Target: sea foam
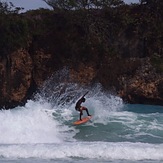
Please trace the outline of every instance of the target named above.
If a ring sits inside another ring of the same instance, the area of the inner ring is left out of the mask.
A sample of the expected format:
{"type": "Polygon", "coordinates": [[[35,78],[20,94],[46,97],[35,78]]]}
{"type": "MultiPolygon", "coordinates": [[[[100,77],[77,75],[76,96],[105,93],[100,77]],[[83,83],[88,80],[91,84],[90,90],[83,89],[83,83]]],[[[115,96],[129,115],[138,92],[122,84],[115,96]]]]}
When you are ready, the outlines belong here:
{"type": "Polygon", "coordinates": [[[118,160],[129,160],[133,161],[138,160],[163,160],[163,144],[157,145],[141,143],[130,143],[128,142],[124,143],[94,142],[70,142],[72,143],[54,144],[46,144],[24,145],[1,145],[0,148],[1,157],[8,158],[16,159],[19,158],[31,158],[52,159],[58,159],[79,158],[87,159],[118,160]]]}

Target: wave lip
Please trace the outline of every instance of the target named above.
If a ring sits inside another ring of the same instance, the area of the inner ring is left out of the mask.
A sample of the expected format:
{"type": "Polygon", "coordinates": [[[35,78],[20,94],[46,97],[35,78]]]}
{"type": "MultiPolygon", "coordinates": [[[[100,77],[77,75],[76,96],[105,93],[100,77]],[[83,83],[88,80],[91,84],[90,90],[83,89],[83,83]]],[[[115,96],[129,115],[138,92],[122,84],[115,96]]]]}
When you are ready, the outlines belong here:
{"type": "Polygon", "coordinates": [[[28,145],[24,144],[14,145],[1,145],[0,148],[0,154],[1,158],[17,159],[18,158],[31,158],[52,159],[60,159],[77,158],[107,160],[129,160],[133,161],[148,160],[163,160],[163,144],[155,145],[156,144],[134,143],[125,142],[127,143],[119,143],[97,142],[73,142],[69,143],[59,144],[33,144],[28,145]]]}

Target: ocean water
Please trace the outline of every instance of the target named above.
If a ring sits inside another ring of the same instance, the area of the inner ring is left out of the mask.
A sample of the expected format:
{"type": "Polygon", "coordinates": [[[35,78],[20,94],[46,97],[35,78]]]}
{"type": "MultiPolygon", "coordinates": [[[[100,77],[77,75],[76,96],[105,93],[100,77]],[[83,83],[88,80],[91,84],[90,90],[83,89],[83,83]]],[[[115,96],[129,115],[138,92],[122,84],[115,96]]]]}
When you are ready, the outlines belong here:
{"type": "Polygon", "coordinates": [[[110,93],[103,90],[100,85],[84,88],[74,83],[67,83],[65,84],[60,76],[55,76],[47,81],[42,89],[37,93],[33,99],[28,101],[25,106],[19,107],[9,110],[0,110],[0,163],[78,163],[104,163],[108,162],[115,163],[136,163],[140,162],[145,163],[159,163],[163,162],[163,106],[157,106],[134,104],[136,105],[124,104],[121,98],[115,96],[110,93]],[[79,118],[79,113],[74,109],[76,100],[82,96],[88,89],[89,91],[84,104],[89,110],[93,117],[89,122],[75,127],[72,123],[79,118]],[[60,79],[56,82],[55,78],[60,79]]]}

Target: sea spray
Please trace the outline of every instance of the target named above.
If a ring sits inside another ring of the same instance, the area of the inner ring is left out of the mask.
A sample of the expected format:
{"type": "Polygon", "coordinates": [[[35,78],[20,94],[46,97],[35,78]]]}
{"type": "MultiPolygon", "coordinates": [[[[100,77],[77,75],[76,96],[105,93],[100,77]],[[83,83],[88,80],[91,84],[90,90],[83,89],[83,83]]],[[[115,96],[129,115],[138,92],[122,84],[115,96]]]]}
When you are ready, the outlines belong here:
{"type": "Polygon", "coordinates": [[[37,99],[37,100],[41,98],[42,100],[44,99],[47,103],[47,101],[56,106],[62,107],[66,106],[66,107],[71,105],[75,103],[85,92],[89,91],[89,92],[86,97],[87,98],[93,98],[94,100],[101,101],[101,103],[108,105],[108,103],[111,107],[110,108],[114,110],[115,106],[115,104],[114,103],[116,99],[120,104],[121,105],[123,103],[121,98],[114,96],[116,95],[111,95],[111,92],[107,92],[107,91],[103,89],[102,85],[100,83],[96,83],[88,85],[80,85],[82,84],[72,82],[70,78],[70,74],[69,69],[65,68],[59,71],[58,71],[47,80],[40,89],[39,91],[40,92],[35,95],[35,99],[37,99]],[[111,103],[113,98],[114,99],[115,99],[113,103],[112,105],[111,103]],[[106,101],[109,99],[110,99],[108,102],[106,101]]]}

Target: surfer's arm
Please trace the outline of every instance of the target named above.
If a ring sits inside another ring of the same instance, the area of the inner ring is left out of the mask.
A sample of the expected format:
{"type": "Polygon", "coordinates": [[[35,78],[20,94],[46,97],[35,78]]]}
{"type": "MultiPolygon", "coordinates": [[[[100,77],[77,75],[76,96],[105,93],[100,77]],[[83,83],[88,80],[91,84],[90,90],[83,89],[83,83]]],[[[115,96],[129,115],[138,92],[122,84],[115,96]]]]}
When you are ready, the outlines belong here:
{"type": "Polygon", "coordinates": [[[80,108],[81,107],[81,103],[84,102],[82,100],[84,97],[89,91],[87,91],[76,103],[76,107],[74,108],[80,108]]]}
{"type": "Polygon", "coordinates": [[[81,99],[84,98],[86,94],[88,94],[89,91],[87,91],[81,98],[81,99]]]}

